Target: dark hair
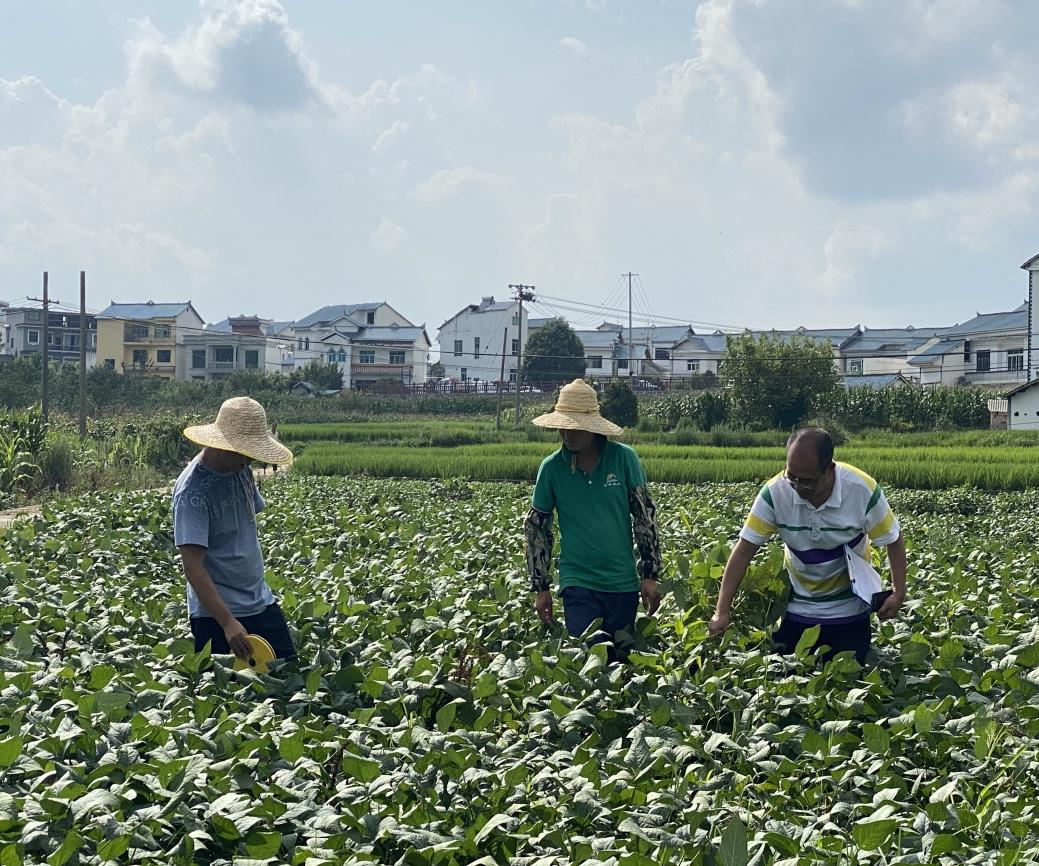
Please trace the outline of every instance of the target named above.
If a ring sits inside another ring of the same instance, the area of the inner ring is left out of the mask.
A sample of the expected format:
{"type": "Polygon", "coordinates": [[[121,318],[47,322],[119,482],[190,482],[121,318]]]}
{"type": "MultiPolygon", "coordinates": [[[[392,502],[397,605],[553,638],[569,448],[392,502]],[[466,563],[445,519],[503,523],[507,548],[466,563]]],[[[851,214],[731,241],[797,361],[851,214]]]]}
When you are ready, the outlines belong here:
{"type": "Polygon", "coordinates": [[[818,467],[822,470],[828,468],[833,459],[834,447],[832,438],[828,431],[821,427],[807,426],[793,431],[787,441],[787,450],[803,441],[812,446],[815,450],[818,462],[818,467]]]}

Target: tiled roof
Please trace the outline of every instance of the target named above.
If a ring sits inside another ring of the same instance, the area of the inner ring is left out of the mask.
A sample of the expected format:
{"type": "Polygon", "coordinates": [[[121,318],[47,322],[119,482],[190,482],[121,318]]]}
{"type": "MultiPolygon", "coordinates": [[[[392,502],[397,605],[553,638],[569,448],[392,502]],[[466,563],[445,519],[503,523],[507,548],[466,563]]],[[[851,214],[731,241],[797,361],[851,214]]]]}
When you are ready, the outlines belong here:
{"type": "Polygon", "coordinates": [[[949,337],[997,331],[1026,331],[1028,326],[1027,302],[1018,307],[1010,311],[982,314],[978,314],[972,319],[944,330],[940,336],[949,337]]]}
{"type": "Polygon", "coordinates": [[[112,303],[96,317],[98,318],[127,319],[142,320],[154,318],[174,318],[192,307],[190,302],[170,303],[155,303],[150,301],[146,303],[112,303]]]}
{"type": "Polygon", "coordinates": [[[963,340],[949,339],[942,339],[932,346],[909,358],[908,363],[915,366],[931,363],[935,359],[962,345],[963,340]]]}
{"type": "Polygon", "coordinates": [[[321,323],[329,323],[359,311],[368,311],[375,310],[385,302],[369,302],[367,303],[329,305],[318,309],[307,316],[295,322],[296,327],[305,328],[321,323]]]}

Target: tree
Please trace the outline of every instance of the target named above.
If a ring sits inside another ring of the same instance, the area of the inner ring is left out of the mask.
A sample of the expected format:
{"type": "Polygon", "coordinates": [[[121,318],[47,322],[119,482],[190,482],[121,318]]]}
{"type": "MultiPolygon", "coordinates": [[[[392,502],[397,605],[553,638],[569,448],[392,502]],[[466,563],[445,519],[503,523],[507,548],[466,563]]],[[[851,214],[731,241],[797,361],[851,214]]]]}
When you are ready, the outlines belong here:
{"type": "Polygon", "coordinates": [[[621,380],[614,380],[609,383],[604,392],[600,402],[600,410],[603,417],[622,427],[632,428],[638,424],[638,400],[630,385],[621,380]]]}
{"type": "Polygon", "coordinates": [[[432,363],[429,368],[429,377],[439,379],[445,377],[445,368],[442,362],[438,360],[432,363]]]}
{"type": "Polygon", "coordinates": [[[303,367],[292,372],[289,378],[292,383],[302,381],[309,382],[317,388],[323,390],[338,390],[343,388],[343,374],[341,368],[335,364],[326,364],[314,358],[303,367]]]}
{"type": "Polygon", "coordinates": [[[801,423],[840,387],[840,376],[834,363],[832,347],[828,341],[819,343],[804,335],[796,334],[786,339],[774,333],[761,335],[757,340],[749,333],[727,338],[727,353],[723,363],[722,375],[729,390],[730,404],[734,420],[747,424],[759,424],[787,430],[801,423]]]}
{"type": "Polygon", "coordinates": [[[584,376],[586,365],[583,345],[570,325],[563,318],[554,318],[530,334],[523,351],[523,378],[529,382],[551,382],[564,384],[584,376]]]}

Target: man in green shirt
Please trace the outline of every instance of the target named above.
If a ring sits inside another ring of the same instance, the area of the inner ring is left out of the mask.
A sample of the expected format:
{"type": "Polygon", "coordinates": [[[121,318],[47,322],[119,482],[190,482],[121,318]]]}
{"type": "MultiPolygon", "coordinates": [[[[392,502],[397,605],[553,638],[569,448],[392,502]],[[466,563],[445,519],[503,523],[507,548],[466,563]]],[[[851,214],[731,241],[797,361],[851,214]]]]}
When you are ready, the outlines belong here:
{"type": "Polygon", "coordinates": [[[560,536],[559,579],[566,628],[573,637],[583,634],[595,618],[602,618],[602,630],[612,639],[617,631],[633,629],[640,595],[648,615],[655,613],[660,599],[657,582],[662,567],[654,504],[647,490],[645,475],[634,449],[606,438],[623,432],[621,428],[600,416],[596,391],[580,379],[562,387],[554,412],[534,418],[534,425],[560,431],[561,448],[542,462],[535,485],[532,505],[524,524],[527,566],[538,616],[545,625],[553,622],[553,604],[549,574],[553,543],[553,511],[558,515],[560,536]],[[637,547],[640,555],[636,563],[633,547],[637,547]]]}

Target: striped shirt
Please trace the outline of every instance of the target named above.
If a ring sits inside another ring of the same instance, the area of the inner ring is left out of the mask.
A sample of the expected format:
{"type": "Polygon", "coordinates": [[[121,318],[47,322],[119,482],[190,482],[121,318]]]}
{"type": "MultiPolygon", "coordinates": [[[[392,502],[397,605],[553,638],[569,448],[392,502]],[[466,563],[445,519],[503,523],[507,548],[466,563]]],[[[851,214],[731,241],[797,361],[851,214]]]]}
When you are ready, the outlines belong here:
{"type": "Polygon", "coordinates": [[[845,560],[845,545],[849,545],[859,554],[868,559],[871,544],[885,547],[899,538],[900,527],[881,488],[874,479],[851,465],[837,462],[834,486],[828,501],[817,508],[797,494],[781,472],[761,487],[739,536],[760,547],[777,532],[785,546],[785,567],[791,583],[791,593],[787,612],[795,621],[813,623],[856,620],[868,614],[869,606],[853,594],[845,560]]]}

